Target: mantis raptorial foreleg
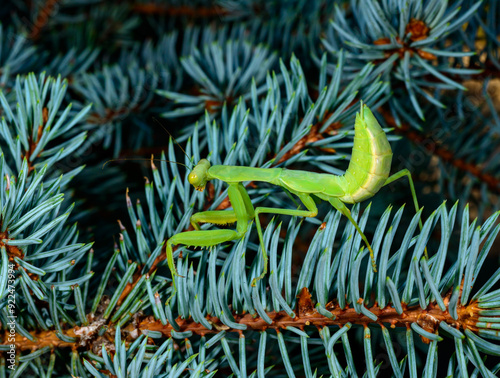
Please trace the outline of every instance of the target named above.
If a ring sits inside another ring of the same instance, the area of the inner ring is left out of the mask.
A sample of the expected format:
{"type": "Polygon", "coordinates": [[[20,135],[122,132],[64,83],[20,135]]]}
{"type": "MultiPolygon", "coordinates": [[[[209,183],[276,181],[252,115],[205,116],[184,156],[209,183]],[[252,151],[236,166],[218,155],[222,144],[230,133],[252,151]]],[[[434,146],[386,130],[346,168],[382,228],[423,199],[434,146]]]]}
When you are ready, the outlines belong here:
{"type": "Polygon", "coordinates": [[[243,221],[243,216],[246,216],[248,221],[254,218],[254,209],[247,191],[241,183],[232,184],[228,190],[228,196],[231,204],[234,206],[233,202],[244,203],[244,209],[239,209],[239,218],[235,210],[224,210],[206,211],[193,214],[190,220],[193,227],[197,230],[201,229],[198,223],[208,223],[222,225],[234,223],[239,221],[243,221]]]}
{"type": "MultiPolygon", "coordinates": [[[[254,216],[254,211],[249,196],[241,183],[231,183],[228,189],[228,196],[233,208],[233,211],[209,211],[195,214],[190,221],[197,230],[193,231],[176,234],[167,241],[166,249],[168,265],[173,275],[178,275],[175,266],[172,247],[179,244],[190,246],[203,247],[209,247],[217,245],[227,241],[236,240],[242,238],[245,234],[248,228],[248,222],[254,216]],[[236,230],[199,230],[198,222],[206,222],[216,224],[221,224],[232,223],[237,222],[236,230]]],[[[176,292],[175,277],[173,277],[173,290],[171,295],[167,301],[168,304],[176,292]]]]}
{"type": "Polygon", "coordinates": [[[235,223],[237,220],[236,214],[233,210],[229,210],[225,211],[215,210],[217,211],[206,211],[198,213],[192,215],[190,221],[195,230],[201,230],[199,223],[210,223],[219,225],[223,225],[235,223]]]}
{"type": "Polygon", "coordinates": [[[255,209],[255,218],[256,226],[261,246],[264,262],[264,269],[262,273],[259,277],[253,279],[252,286],[255,286],[257,281],[263,278],[267,272],[268,259],[267,254],[265,247],[262,230],[259,218],[259,214],[265,213],[285,215],[307,217],[315,217],[318,212],[317,207],[313,199],[310,195],[303,193],[293,193],[297,195],[304,205],[308,210],[301,210],[283,209],[263,207],[259,207],[255,209]]]}

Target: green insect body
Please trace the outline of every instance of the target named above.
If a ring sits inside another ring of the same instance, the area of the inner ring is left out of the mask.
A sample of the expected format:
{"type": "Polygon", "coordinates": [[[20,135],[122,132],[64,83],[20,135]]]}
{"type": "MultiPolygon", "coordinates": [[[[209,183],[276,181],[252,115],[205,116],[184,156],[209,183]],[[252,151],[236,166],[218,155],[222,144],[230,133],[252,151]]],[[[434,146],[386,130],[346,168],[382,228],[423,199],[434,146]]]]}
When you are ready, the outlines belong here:
{"type": "Polygon", "coordinates": [[[203,191],[208,181],[216,179],[226,182],[229,186],[228,194],[233,210],[207,211],[194,214],[191,218],[191,223],[196,230],[177,234],[168,239],[166,248],[167,260],[173,279],[173,291],[169,301],[175,293],[175,278],[177,274],[174,263],[172,246],[179,244],[191,246],[210,247],[227,241],[240,239],[245,235],[250,221],[255,220],[264,260],[264,269],[261,275],[253,280],[252,286],[267,273],[267,260],[259,214],[266,213],[308,217],[315,217],[318,212],[313,196],[328,202],[350,220],[362,238],[370,252],[374,271],[377,271],[372,248],[366,237],[344,203],[354,204],[365,200],[375,195],[381,187],[403,176],[408,176],[416,210],[419,209],[411,176],[408,170],[403,170],[389,177],[392,158],[392,150],[385,134],[372,113],[366,105],[361,105],[361,111],[356,115],[354,141],[352,157],[346,173],[341,176],[280,168],[259,168],[217,165],[212,167],[207,159],[201,159],[189,175],[188,180],[198,190],[203,191]],[[265,182],[282,187],[298,197],[307,210],[298,210],[261,207],[254,208],[242,181],[265,182]],[[227,224],[236,222],[236,230],[200,230],[199,223],[227,224]]]}
{"type": "Polygon", "coordinates": [[[367,106],[365,111],[357,114],[355,125],[355,133],[352,156],[346,173],[342,176],[333,176],[339,180],[344,191],[344,196],[339,198],[343,202],[351,204],[361,202],[375,195],[386,182],[390,172],[392,157],[392,151],[386,135],[367,106]]]}

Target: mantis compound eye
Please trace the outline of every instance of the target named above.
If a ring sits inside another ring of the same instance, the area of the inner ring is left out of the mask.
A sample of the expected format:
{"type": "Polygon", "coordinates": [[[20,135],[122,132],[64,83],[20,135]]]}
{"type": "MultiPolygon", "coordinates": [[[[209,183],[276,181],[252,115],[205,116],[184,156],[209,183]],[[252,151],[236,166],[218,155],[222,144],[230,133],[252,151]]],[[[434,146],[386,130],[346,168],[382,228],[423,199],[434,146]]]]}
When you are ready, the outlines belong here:
{"type": "Polygon", "coordinates": [[[199,181],[197,173],[191,172],[188,177],[188,180],[191,185],[196,186],[197,186],[198,181],[199,181]]]}

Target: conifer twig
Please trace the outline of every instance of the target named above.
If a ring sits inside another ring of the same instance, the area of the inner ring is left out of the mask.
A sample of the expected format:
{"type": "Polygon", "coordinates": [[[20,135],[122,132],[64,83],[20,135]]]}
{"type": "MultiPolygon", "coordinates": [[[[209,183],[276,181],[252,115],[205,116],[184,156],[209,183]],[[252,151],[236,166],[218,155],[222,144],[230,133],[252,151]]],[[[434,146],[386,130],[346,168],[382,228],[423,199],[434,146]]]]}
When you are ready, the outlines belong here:
{"type": "Polygon", "coordinates": [[[43,30],[46,26],[51,16],[52,16],[56,13],[58,6],[59,0],[46,0],[45,5],[41,6],[37,14],[29,36],[31,40],[35,41],[39,39],[43,30]]]}
{"type": "Polygon", "coordinates": [[[394,128],[395,132],[405,136],[408,139],[414,143],[424,148],[432,154],[437,156],[446,162],[447,162],[461,170],[470,174],[476,177],[481,181],[486,183],[489,189],[494,192],[500,193],[500,178],[497,178],[491,174],[483,172],[480,166],[467,162],[460,158],[456,158],[452,152],[435,141],[423,135],[413,128],[406,124],[398,125],[392,115],[387,111],[381,108],[379,111],[384,117],[388,125],[394,128]]]}

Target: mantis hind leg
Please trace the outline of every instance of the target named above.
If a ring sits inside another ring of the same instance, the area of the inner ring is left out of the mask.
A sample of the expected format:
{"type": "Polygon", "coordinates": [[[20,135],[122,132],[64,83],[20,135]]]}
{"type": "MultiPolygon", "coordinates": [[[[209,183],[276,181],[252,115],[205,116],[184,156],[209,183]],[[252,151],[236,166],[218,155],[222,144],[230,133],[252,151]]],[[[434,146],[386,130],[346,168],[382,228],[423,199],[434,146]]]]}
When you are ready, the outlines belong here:
{"type": "Polygon", "coordinates": [[[348,218],[348,220],[352,223],[356,230],[359,234],[366,245],[369,251],[372,264],[373,272],[377,272],[376,264],[373,250],[365,235],[355,220],[353,219],[350,211],[342,201],[332,196],[329,200],[330,204],[343,215],[348,218]]]}
{"type": "MultiPolygon", "coordinates": [[[[416,212],[417,213],[419,212],[420,208],[418,202],[414,185],[410,171],[408,169],[404,169],[402,170],[397,172],[389,177],[384,184],[384,186],[385,186],[397,180],[406,176],[408,178],[411,192],[416,212]]],[[[423,220],[419,219],[419,227],[422,232],[423,226],[422,221],[423,220]]],[[[425,256],[428,257],[427,249],[425,246],[425,256]]]]}
{"type": "Polygon", "coordinates": [[[256,226],[261,246],[264,263],[264,268],[262,274],[258,277],[253,279],[252,286],[256,286],[256,282],[261,279],[265,276],[267,272],[268,258],[264,243],[262,230],[259,218],[259,214],[267,213],[274,214],[308,217],[315,217],[318,212],[317,207],[313,199],[309,194],[301,193],[293,193],[298,196],[304,205],[308,210],[301,210],[283,209],[263,207],[259,207],[255,209],[255,218],[256,226]]]}
{"type": "MultiPolygon", "coordinates": [[[[385,186],[401,178],[406,176],[409,180],[410,188],[414,204],[416,212],[420,210],[417,197],[416,194],[413,181],[411,175],[411,174],[408,169],[404,169],[392,175],[388,178],[384,184],[384,186],[385,186]]],[[[422,229],[422,224],[421,220],[419,221],[420,229],[422,229]]]]}

